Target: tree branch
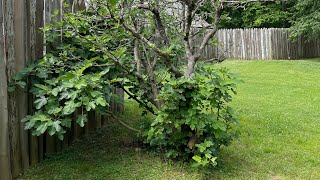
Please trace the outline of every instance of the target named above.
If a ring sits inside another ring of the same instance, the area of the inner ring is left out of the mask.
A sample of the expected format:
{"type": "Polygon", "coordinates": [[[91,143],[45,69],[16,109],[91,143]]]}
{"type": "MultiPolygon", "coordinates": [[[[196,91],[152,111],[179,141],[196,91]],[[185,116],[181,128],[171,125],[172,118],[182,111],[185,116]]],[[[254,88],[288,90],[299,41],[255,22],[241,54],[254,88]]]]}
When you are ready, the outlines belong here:
{"type": "Polygon", "coordinates": [[[163,23],[161,19],[159,9],[153,7],[149,4],[147,3],[143,3],[145,4],[137,4],[136,7],[140,9],[150,10],[148,11],[152,12],[155,22],[155,27],[156,27],[159,34],[165,45],[169,45],[167,44],[169,43],[165,28],[164,27],[163,23]]]}
{"type": "MultiPolygon", "coordinates": [[[[122,64],[116,56],[110,52],[103,46],[99,43],[96,42],[89,39],[85,36],[81,35],[73,25],[74,24],[68,23],[72,28],[78,36],[83,38],[89,42],[95,45],[100,48],[100,50],[108,56],[114,63],[122,68],[127,72],[127,73],[132,74],[137,77],[137,78],[140,82],[144,82],[144,79],[142,75],[137,72],[133,73],[129,68],[122,64]]],[[[70,22],[68,21],[66,20],[66,22],[70,22]]]]}
{"type": "Polygon", "coordinates": [[[126,30],[130,32],[133,36],[137,38],[146,44],[151,49],[156,52],[159,56],[163,57],[165,60],[164,62],[171,72],[175,74],[176,77],[180,77],[184,75],[171,63],[169,62],[175,57],[169,54],[164,51],[160,50],[155,44],[151,42],[147,39],[144,37],[134,29],[126,24],[123,19],[119,19],[121,20],[119,21],[126,30]]]}
{"type": "MultiPolygon", "coordinates": [[[[215,35],[218,30],[218,27],[220,20],[222,14],[223,8],[222,4],[217,5],[219,6],[215,6],[215,19],[213,25],[212,23],[213,28],[209,30],[210,31],[206,34],[205,35],[202,42],[201,43],[200,47],[196,50],[195,55],[195,61],[197,61],[201,56],[201,54],[211,38],[215,35]]],[[[215,2],[213,0],[212,2],[213,6],[215,2]]]]}
{"type": "Polygon", "coordinates": [[[129,98],[133,99],[137,102],[147,110],[151,113],[155,115],[156,115],[156,114],[153,109],[154,108],[150,107],[146,104],[137,98],[138,97],[132,94],[123,87],[124,86],[119,85],[118,87],[122,89],[129,97],[129,98]]]}

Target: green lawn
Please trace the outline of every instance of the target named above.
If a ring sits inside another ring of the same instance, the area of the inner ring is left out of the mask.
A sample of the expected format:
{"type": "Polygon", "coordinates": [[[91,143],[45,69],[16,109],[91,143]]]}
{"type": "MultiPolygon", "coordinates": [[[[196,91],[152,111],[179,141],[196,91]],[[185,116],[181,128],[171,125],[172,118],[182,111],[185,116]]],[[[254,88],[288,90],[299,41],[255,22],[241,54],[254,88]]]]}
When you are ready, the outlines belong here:
{"type": "MultiPolygon", "coordinates": [[[[232,105],[240,118],[240,138],[222,152],[219,165],[216,169],[206,173],[190,169],[181,162],[173,162],[139,149],[137,145],[131,141],[135,138],[134,134],[123,129],[114,122],[97,133],[78,142],[73,146],[59,155],[53,156],[30,169],[22,179],[320,179],[320,61],[314,60],[307,61],[227,61],[222,64],[238,74],[245,82],[240,85],[232,105]]],[[[133,124],[140,120],[137,108],[133,102],[126,104],[126,112],[122,119],[133,124]]]]}

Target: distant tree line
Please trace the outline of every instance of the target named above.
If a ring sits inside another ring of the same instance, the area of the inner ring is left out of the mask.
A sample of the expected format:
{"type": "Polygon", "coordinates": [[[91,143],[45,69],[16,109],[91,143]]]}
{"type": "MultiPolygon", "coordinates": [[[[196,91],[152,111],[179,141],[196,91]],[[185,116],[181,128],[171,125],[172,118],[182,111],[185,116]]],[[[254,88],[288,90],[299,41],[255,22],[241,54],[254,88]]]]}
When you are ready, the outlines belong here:
{"type": "MultiPolygon", "coordinates": [[[[234,6],[226,7],[223,12],[221,18],[220,25],[219,23],[220,28],[290,28],[291,38],[295,40],[298,36],[303,35],[310,38],[320,37],[320,0],[279,0],[261,1],[257,0],[257,2],[244,3],[239,6],[234,6]]],[[[206,11],[210,11],[210,9],[205,9],[206,11]]]]}
{"type": "Polygon", "coordinates": [[[292,26],[294,19],[294,13],[296,12],[295,7],[297,0],[289,0],[287,1],[280,0],[276,1],[263,1],[245,4],[243,6],[239,6],[231,7],[224,10],[223,17],[220,24],[222,28],[287,28],[292,26]]]}

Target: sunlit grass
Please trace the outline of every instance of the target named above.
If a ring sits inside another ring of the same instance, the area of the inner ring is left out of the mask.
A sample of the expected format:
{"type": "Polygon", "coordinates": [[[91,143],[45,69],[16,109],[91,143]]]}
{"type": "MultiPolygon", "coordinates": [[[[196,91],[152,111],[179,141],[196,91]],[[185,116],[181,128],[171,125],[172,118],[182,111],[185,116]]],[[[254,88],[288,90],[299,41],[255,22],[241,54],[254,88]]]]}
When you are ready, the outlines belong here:
{"type": "MultiPolygon", "coordinates": [[[[191,169],[181,162],[170,161],[140,149],[138,145],[132,140],[136,139],[135,134],[118,125],[116,122],[110,121],[108,125],[97,133],[83,139],[67,150],[57,156],[53,156],[30,169],[22,179],[193,179],[320,179],[320,61],[314,60],[306,61],[227,61],[219,65],[227,67],[238,74],[244,82],[239,85],[238,92],[232,104],[240,119],[240,135],[239,140],[233,142],[231,146],[224,149],[219,160],[219,165],[216,169],[206,173],[191,169]]],[[[125,115],[121,118],[136,128],[141,120],[140,111],[135,103],[126,103],[125,115]]]]}
{"type": "Polygon", "coordinates": [[[240,139],[224,150],[222,156],[221,172],[217,173],[216,176],[222,179],[270,179],[274,178],[289,179],[320,179],[320,173],[320,93],[320,61],[229,61],[221,64],[240,74],[240,76],[245,82],[238,87],[238,94],[234,100],[233,106],[237,111],[240,117],[241,128],[240,129],[241,134],[240,139]]]}

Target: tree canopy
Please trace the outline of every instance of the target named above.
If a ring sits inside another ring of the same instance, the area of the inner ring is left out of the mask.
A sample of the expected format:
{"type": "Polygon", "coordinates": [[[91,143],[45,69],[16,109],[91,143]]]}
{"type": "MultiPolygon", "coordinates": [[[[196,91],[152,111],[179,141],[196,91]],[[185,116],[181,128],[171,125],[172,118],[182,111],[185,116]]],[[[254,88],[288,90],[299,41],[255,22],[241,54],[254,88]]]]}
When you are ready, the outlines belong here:
{"type": "Polygon", "coordinates": [[[286,28],[291,26],[291,22],[293,18],[294,10],[295,0],[291,0],[287,1],[277,0],[279,1],[264,1],[258,2],[260,1],[245,4],[241,6],[237,6],[228,8],[224,11],[224,17],[221,22],[221,27],[226,28],[286,28]]]}
{"type": "Polygon", "coordinates": [[[303,35],[310,38],[319,37],[320,37],[320,1],[316,0],[298,0],[298,1],[295,7],[296,11],[295,15],[294,13],[294,18],[293,25],[290,30],[291,30],[291,37],[294,38],[299,37],[297,36],[303,35]]]}
{"type": "Polygon", "coordinates": [[[93,0],[88,3],[88,10],[75,13],[67,13],[62,16],[62,21],[56,21],[43,28],[46,44],[49,50],[45,56],[23,70],[15,77],[16,85],[25,86],[24,81],[30,77],[32,82],[31,92],[36,96],[35,105],[36,112],[28,116],[23,120],[26,124],[26,129],[32,129],[34,135],[40,135],[47,132],[51,135],[57,135],[61,140],[73,121],[83,127],[88,120],[87,113],[91,111],[97,111],[116,118],[114,114],[108,110],[108,102],[116,97],[112,92],[114,88],[122,88],[129,97],[137,101],[144,110],[154,115],[146,129],[139,130],[146,144],[156,151],[165,153],[169,157],[191,160],[195,166],[214,166],[219,153],[222,147],[229,144],[236,134],[233,127],[238,123],[229,104],[235,91],[238,80],[234,75],[223,68],[216,68],[208,67],[199,62],[202,58],[202,53],[208,43],[213,43],[212,39],[219,28],[223,9],[243,3],[240,1],[231,3],[221,0],[183,0],[179,1],[129,0],[93,0]],[[209,8],[210,12],[203,10],[209,8]],[[78,112],[75,118],[74,112],[78,112]]]}
{"type": "Polygon", "coordinates": [[[314,0],[277,0],[273,1],[258,1],[249,3],[245,3],[240,6],[226,7],[221,17],[221,21],[220,26],[222,28],[290,28],[291,38],[294,39],[301,35],[310,38],[319,37],[320,33],[320,1],[314,0]]]}

